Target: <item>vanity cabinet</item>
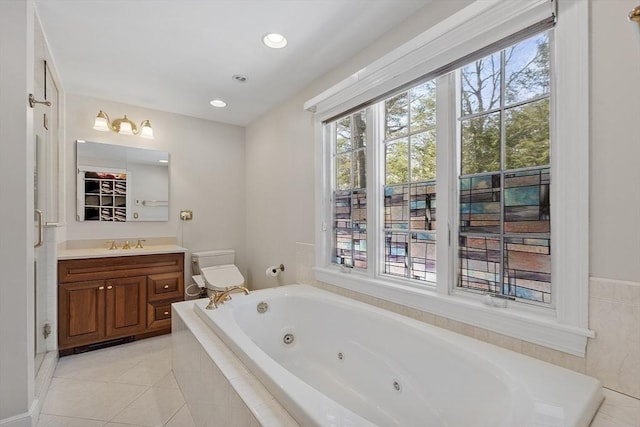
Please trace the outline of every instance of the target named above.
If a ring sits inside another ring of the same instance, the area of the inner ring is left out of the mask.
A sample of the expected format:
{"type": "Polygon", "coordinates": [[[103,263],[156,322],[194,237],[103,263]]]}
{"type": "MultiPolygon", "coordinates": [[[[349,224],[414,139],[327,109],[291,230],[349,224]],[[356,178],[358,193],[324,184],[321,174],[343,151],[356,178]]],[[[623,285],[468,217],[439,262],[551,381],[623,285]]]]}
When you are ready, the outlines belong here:
{"type": "Polygon", "coordinates": [[[116,339],[132,338],[141,338],[170,332],[171,324],[171,303],[184,300],[184,253],[162,254],[59,260],[58,265],[58,346],[61,355],[72,353],[77,350],[116,339]]]}

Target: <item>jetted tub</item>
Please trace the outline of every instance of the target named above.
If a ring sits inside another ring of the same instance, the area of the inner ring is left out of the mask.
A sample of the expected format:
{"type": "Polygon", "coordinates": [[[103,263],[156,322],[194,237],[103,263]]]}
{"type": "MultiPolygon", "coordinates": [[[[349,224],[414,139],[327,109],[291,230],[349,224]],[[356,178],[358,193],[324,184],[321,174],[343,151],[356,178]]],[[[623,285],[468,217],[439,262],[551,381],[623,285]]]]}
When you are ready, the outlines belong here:
{"type": "Polygon", "coordinates": [[[462,427],[588,426],[603,398],[601,384],[593,378],[322,290],[305,285],[290,285],[253,292],[249,295],[234,294],[233,299],[212,310],[205,310],[208,300],[197,300],[193,306],[194,311],[228,346],[299,424],[307,426],[449,426],[462,427]]]}

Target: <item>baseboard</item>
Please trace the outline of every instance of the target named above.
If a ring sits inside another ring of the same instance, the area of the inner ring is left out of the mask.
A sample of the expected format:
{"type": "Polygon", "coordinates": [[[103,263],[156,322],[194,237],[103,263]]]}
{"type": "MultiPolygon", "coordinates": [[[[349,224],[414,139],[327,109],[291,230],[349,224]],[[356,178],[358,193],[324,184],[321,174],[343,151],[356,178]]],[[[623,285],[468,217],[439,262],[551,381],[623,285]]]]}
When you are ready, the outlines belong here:
{"type": "Polygon", "coordinates": [[[15,416],[3,419],[0,420],[0,427],[32,427],[36,424],[34,418],[33,420],[32,415],[29,411],[29,413],[25,413],[19,414],[15,416]]]}
{"type": "Polygon", "coordinates": [[[35,394],[34,401],[31,407],[30,414],[32,421],[32,426],[36,425],[51,382],[58,362],[58,351],[50,351],[46,353],[35,380],[35,394]]]}

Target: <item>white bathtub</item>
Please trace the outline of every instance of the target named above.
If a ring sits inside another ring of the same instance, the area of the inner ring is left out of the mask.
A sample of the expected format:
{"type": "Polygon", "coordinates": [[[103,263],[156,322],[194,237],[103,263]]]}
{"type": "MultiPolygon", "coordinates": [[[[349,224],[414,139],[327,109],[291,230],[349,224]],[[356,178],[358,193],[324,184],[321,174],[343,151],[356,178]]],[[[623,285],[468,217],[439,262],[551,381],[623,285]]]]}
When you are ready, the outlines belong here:
{"type": "Polygon", "coordinates": [[[603,398],[600,384],[596,379],[525,356],[306,285],[291,285],[253,292],[249,295],[234,294],[233,299],[212,310],[203,309],[208,300],[198,300],[192,305],[195,312],[226,344],[301,426],[458,426],[463,427],[588,426],[603,398]],[[266,312],[260,314],[256,308],[261,301],[269,305],[266,312]],[[284,336],[294,337],[289,345],[284,342],[284,336]]]}

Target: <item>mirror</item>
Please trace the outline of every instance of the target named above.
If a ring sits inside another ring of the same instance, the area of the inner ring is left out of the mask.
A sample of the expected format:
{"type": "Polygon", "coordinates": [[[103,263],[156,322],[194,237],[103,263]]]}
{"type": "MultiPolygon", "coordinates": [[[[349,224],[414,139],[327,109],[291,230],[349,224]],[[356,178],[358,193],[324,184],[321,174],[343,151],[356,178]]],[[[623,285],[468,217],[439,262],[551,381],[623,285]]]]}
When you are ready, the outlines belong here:
{"type": "Polygon", "coordinates": [[[77,221],[117,222],[142,221],[169,221],[169,180],[168,176],[169,152],[78,140],[76,144],[77,187],[77,221]]]}

